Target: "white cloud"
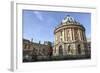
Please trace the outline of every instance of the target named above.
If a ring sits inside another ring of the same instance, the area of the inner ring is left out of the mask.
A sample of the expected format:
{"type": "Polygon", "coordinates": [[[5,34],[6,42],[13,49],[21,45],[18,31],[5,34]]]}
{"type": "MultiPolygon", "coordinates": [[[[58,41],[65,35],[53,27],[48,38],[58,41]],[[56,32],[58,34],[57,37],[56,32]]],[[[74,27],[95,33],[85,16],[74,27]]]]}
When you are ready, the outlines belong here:
{"type": "Polygon", "coordinates": [[[41,13],[37,11],[35,11],[33,12],[40,21],[43,21],[43,17],[41,13]]]}

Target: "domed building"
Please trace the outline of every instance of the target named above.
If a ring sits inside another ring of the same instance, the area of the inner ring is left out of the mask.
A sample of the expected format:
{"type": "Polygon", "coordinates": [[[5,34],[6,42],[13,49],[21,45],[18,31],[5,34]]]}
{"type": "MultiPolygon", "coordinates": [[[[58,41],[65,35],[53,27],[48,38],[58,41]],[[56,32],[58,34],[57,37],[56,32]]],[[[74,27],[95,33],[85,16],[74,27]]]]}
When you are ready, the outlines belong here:
{"type": "Polygon", "coordinates": [[[87,55],[89,52],[89,50],[87,46],[87,41],[85,31],[85,29],[83,25],[75,20],[74,18],[69,15],[67,15],[55,29],[54,32],[55,38],[54,42],[53,55],[56,56],[61,56],[59,55],[63,56],[66,55],[64,56],[69,55],[87,55]]]}

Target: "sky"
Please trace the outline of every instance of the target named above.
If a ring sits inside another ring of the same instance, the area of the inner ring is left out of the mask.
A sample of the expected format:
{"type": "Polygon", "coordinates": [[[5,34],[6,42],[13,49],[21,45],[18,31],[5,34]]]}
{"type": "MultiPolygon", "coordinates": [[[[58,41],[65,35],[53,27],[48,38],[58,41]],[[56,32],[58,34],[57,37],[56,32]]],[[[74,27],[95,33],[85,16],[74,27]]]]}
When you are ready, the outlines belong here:
{"type": "Polygon", "coordinates": [[[53,42],[54,40],[54,28],[61,23],[62,20],[68,15],[69,15],[75,19],[75,20],[79,22],[85,27],[86,31],[86,36],[87,38],[91,38],[91,14],[89,13],[84,13],[80,12],[82,13],[76,12],[60,12],[56,11],[58,12],[54,11],[45,11],[29,10],[23,10],[22,15],[22,16],[23,32],[22,30],[23,34],[23,38],[30,40],[33,38],[34,43],[35,42],[39,42],[40,40],[43,44],[44,41],[49,41],[53,42]]]}

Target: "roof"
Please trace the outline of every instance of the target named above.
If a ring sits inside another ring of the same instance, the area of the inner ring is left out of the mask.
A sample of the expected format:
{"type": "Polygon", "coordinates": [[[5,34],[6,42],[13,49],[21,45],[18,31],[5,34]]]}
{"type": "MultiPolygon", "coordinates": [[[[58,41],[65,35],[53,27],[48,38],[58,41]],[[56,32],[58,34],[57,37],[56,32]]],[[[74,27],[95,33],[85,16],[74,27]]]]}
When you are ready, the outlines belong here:
{"type": "Polygon", "coordinates": [[[61,22],[62,24],[66,23],[67,24],[75,24],[80,25],[80,23],[74,19],[74,18],[69,15],[67,15],[61,22]]]}
{"type": "Polygon", "coordinates": [[[66,16],[65,17],[61,22],[60,24],[55,27],[54,34],[55,32],[55,30],[59,29],[59,28],[67,26],[72,26],[70,27],[75,26],[81,27],[85,30],[84,26],[80,23],[74,19],[74,18],[69,15],[68,15],[66,16]]]}
{"type": "Polygon", "coordinates": [[[49,48],[48,43],[47,45],[39,43],[28,41],[30,40],[24,39],[23,38],[23,43],[25,44],[29,44],[27,45],[31,44],[34,48],[49,48]]]}

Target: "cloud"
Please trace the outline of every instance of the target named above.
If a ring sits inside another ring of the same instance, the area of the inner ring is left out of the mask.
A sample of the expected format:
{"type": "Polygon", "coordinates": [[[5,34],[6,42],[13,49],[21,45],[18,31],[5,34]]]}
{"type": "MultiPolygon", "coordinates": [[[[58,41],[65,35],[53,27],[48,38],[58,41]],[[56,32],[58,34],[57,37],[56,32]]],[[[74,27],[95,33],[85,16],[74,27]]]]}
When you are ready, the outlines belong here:
{"type": "Polygon", "coordinates": [[[33,12],[40,21],[43,21],[44,20],[42,14],[40,13],[41,12],[35,11],[33,12]]]}

